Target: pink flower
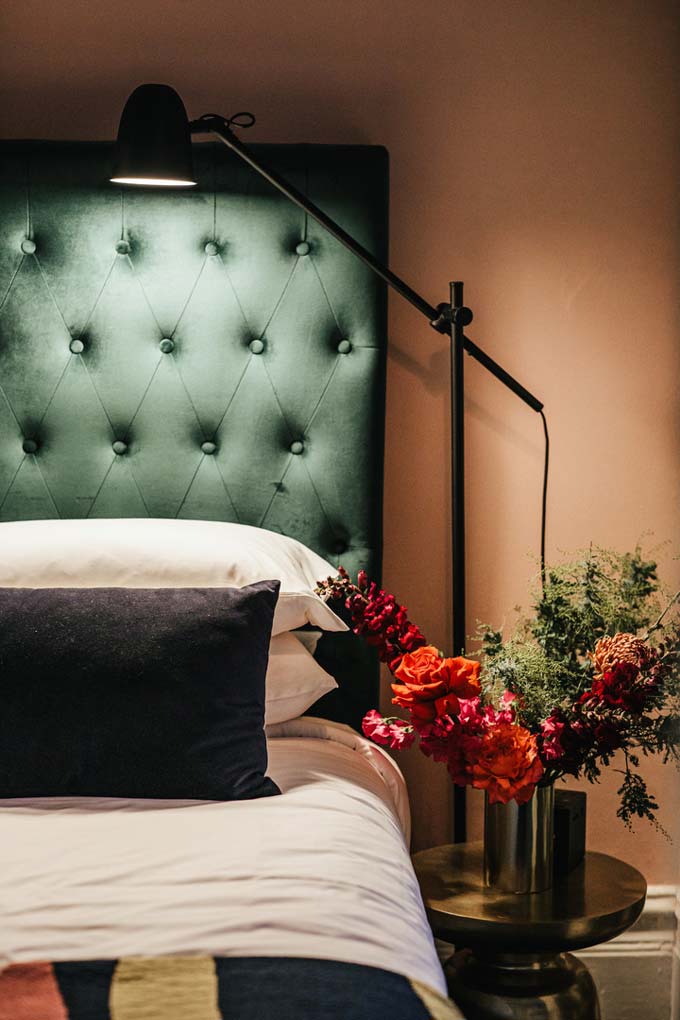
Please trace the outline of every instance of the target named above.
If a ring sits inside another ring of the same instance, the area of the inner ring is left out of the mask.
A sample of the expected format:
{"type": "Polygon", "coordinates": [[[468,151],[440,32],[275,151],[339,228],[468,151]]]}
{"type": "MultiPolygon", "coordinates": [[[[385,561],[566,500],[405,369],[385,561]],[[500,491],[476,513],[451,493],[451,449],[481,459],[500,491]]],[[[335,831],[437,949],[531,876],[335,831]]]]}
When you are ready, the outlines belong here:
{"type": "Polygon", "coordinates": [[[541,723],[541,731],[543,739],[542,748],[542,757],[547,762],[555,761],[560,759],[564,756],[565,752],[561,742],[561,736],[565,729],[566,724],[553,714],[541,723]]]}
{"type": "Polygon", "coordinates": [[[373,708],[365,716],[362,722],[362,729],[365,735],[378,744],[394,750],[403,750],[412,746],[417,735],[411,723],[394,717],[385,718],[373,708]]]}
{"type": "Polygon", "coordinates": [[[517,695],[509,690],[505,690],[503,694],[501,699],[501,703],[506,711],[511,709],[514,715],[514,703],[517,699],[517,695]]]}
{"type": "Polygon", "coordinates": [[[487,730],[494,726],[505,722],[510,723],[514,722],[515,716],[514,702],[516,701],[516,694],[506,690],[501,699],[501,706],[500,710],[494,709],[492,705],[487,705],[484,709],[485,723],[487,730]]]}
{"type": "Polygon", "coordinates": [[[415,741],[417,735],[414,728],[404,721],[399,720],[391,724],[391,733],[390,748],[396,750],[403,750],[411,747],[415,741]]]}
{"type": "Polygon", "coordinates": [[[375,709],[371,709],[364,717],[362,724],[362,730],[365,736],[382,746],[388,746],[390,742],[390,726],[379,713],[375,709]]]}
{"type": "Polygon", "coordinates": [[[459,699],[458,721],[464,726],[475,731],[483,727],[485,719],[483,713],[480,712],[480,697],[465,699],[459,699]]]}
{"type": "Polygon", "coordinates": [[[459,698],[459,709],[457,713],[457,721],[467,734],[476,734],[485,732],[502,722],[514,722],[515,717],[514,704],[516,697],[512,692],[506,691],[501,700],[501,710],[496,710],[490,704],[482,707],[480,697],[465,698],[459,698]]]}
{"type": "Polygon", "coordinates": [[[541,728],[544,739],[559,739],[560,734],[564,730],[565,724],[557,715],[552,714],[548,718],[541,723],[541,728]]]}

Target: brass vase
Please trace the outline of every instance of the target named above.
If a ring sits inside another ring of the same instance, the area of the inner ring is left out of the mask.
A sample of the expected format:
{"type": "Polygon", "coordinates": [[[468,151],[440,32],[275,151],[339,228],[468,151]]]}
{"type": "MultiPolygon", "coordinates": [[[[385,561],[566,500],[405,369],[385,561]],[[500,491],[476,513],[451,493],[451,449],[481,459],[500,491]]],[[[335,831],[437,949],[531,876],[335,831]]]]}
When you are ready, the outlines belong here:
{"type": "Polygon", "coordinates": [[[537,786],[529,802],[520,805],[513,800],[506,804],[499,803],[491,804],[485,794],[484,850],[484,885],[506,892],[520,894],[541,892],[551,887],[553,882],[553,841],[554,785],[537,786]]]}

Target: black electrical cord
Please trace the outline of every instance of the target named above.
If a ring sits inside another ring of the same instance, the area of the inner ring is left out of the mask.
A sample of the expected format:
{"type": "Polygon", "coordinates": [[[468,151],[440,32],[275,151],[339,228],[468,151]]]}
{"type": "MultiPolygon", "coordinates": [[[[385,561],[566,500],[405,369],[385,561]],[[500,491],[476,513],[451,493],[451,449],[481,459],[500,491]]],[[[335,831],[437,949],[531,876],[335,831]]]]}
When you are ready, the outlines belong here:
{"type": "MultiPolygon", "coordinates": [[[[227,117],[217,114],[205,114],[196,120],[190,123],[190,130],[198,132],[203,129],[203,122],[221,122],[222,126],[228,130],[234,127],[247,129],[255,125],[256,121],[255,115],[247,111],[241,111],[227,117]]],[[[213,129],[212,127],[205,126],[206,133],[213,129]]]]}
{"type": "Polygon", "coordinates": [[[543,594],[545,595],[546,579],[546,531],[547,509],[547,500],[549,465],[550,442],[546,417],[542,409],[539,411],[542,421],[545,440],[544,468],[543,475],[542,500],[541,521],[540,554],[541,581],[543,594]]]}

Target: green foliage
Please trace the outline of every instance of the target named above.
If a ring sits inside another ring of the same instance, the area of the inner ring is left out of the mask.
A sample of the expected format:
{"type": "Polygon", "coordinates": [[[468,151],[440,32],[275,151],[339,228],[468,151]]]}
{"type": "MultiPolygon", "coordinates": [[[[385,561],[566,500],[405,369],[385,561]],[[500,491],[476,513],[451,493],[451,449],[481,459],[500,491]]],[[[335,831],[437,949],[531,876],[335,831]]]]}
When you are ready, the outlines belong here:
{"type": "Polygon", "coordinates": [[[534,593],[531,614],[521,614],[511,635],[505,641],[501,632],[481,624],[477,633],[484,700],[499,707],[504,690],[515,692],[518,721],[540,736],[542,723],[557,710],[570,725],[582,725],[591,736],[563,760],[546,762],[546,776],[551,781],[566,773],[595,782],[600,778],[602,768],[610,765],[616,752],[594,736],[598,723],[616,727],[625,761],[618,814],[628,827],[636,817],[653,820],[658,806],[639,773],[640,756],[659,755],[666,761],[678,757],[680,734],[680,624],[677,611],[678,596],[671,597],[659,587],[656,562],[644,558],[639,547],[626,555],[592,546],[574,559],[549,569],[543,589],[534,593]],[[653,648],[655,677],[641,714],[587,700],[583,706],[580,695],[590,691],[593,681],[592,653],[600,639],[618,634],[634,634],[653,648]]]}
{"type": "Polygon", "coordinates": [[[501,632],[487,625],[480,625],[477,634],[487,690],[492,699],[502,683],[524,699],[526,724],[535,725],[540,718],[545,718],[553,707],[569,704],[590,685],[592,673],[588,652],[592,651],[601,637],[619,632],[636,633],[650,628],[668,602],[659,589],[656,562],[644,559],[639,546],[633,553],[619,554],[613,551],[592,546],[572,560],[549,569],[543,590],[533,593],[533,615],[521,615],[513,635],[505,642],[501,632]]]}
{"type": "Polygon", "coordinates": [[[592,547],[577,559],[549,570],[544,591],[534,601],[535,616],[531,624],[531,632],[550,658],[567,662],[573,667],[583,669],[585,656],[601,637],[619,632],[634,633],[649,626],[661,607],[656,562],[644,560],[639,546],[634,553],[620,554],[596,547],[592,547]]]}
{"type": "Polygon", "coordinates": [[[643,779],[640,775],[627,769],[624,773],[624,780],[617,792],[622,800],[616,814],[628,828],[632,830],[632,822],[635,817],[644,818],[661,828],[656,821],[655,812],[659,810],[659,806],[654,797],[650,795],[643,779]]]}
{"type": "Polygon", "coordinates": [[[483,671],[481,675],[485,699],[498,706],[504,690],[509,690],[521,697],[520,719],[531,730],[537,730],[541,721],[549,716],[554,707],[561,705],[567,697],[571,701],[567,693],[579,689],[581,684],[581,674],[567,662],[551,658],[540,644],[521,630],[504,643],[497,641],[498,632],[494,633],[490,644],[485,633],[482,647],[483,671]]]}

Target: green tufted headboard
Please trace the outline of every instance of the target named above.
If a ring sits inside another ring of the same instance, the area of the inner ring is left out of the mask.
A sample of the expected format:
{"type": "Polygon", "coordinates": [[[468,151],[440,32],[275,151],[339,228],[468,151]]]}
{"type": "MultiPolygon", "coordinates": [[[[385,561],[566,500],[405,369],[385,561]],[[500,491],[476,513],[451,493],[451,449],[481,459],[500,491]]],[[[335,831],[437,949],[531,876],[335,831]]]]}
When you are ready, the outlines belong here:
{"type": "MultiPolygon", "coordinates": [[[[347,569],[380,573],[386,322],[385,287],[354,257],[220,145],[196,145],[197,188],[190,191],[123,190],[108,183],[113,151],[109,143],[0,142],[0,520],[67,517],[177,517],[237,521],[292,535],[347,569]]],[[[357,146],[254,145],[255,150],[382,259],[387,259],[387,154],[382,148],[357,146]]],[[[360,649],[341,645],[343,660],[354,658],[361,680],[345,686],[345,716],[355,722],[359,711],[375,699],[375,671],[360,649]]],[[[341,653],[329,642],[329,664],[341,653]]]]}

